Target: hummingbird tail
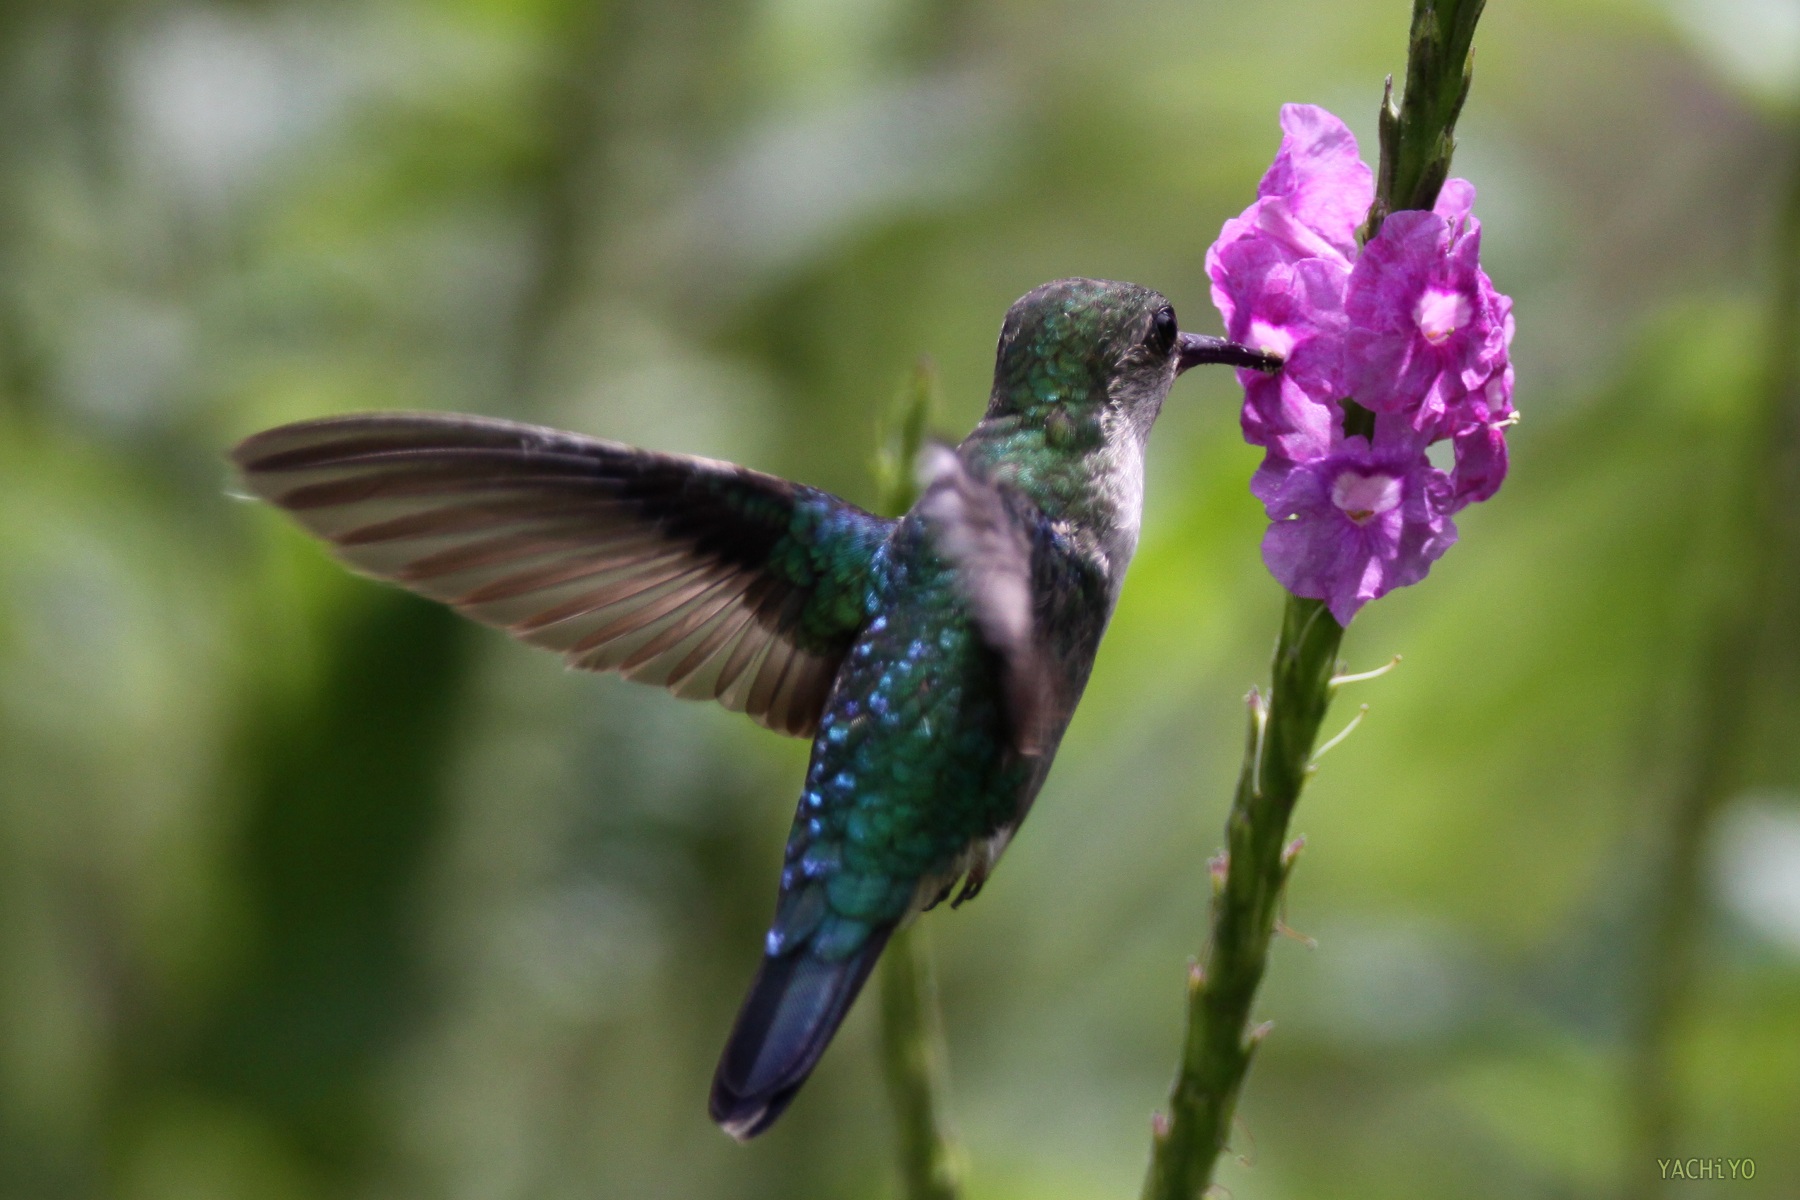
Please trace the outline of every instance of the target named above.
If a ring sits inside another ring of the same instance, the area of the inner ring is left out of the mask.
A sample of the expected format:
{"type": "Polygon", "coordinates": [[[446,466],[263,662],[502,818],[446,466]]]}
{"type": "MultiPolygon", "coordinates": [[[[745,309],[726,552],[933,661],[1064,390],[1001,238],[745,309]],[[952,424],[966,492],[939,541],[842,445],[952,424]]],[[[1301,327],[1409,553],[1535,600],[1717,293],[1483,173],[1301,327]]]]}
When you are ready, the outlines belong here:
{"type": "Polygon", "coordinates": [[[732,1137],[744,1142],[766,1130],[777,1120],[811,1073],[867,979],[895,926],[877,926],[856,950],[842,959],[825,962],[803,947],[780,957],[765,957],[739,1013],[716,1072],[709,1105],[711,1117],[732,1137]]]}

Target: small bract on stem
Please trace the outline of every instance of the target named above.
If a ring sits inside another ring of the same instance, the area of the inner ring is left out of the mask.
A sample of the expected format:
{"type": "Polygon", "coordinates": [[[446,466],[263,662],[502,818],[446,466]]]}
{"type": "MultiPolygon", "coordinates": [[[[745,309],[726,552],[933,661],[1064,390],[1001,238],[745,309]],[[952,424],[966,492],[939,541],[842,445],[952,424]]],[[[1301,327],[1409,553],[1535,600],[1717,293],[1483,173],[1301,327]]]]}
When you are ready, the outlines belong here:
{"type": "Polygon", "coordinates": [[[1329,685],[1334,691],[1349,684],[1373,680],[1385,676],[1399,666],[1403,657],[1396,653],[1388,662],[1380,667],[1368,671],[1357,673],[1336,675],[1329,681],[1329,685]]]}

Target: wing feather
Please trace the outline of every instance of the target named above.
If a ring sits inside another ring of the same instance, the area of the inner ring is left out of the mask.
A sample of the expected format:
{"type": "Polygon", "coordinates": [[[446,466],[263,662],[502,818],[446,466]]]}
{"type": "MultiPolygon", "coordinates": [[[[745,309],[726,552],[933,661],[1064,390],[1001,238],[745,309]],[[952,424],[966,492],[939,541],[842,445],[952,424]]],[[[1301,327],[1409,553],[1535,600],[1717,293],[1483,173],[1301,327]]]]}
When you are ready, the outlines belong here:
{"type": "Polygon", "coordinates": [[[893,525],[826,494],[723,462],[640,451],[618,444],[505,421],[437,414],[372,414],[287,425],[246,439],[232,454],[248,491],[284,509],[358,571],[408,587],[532,643],[561,652],[577,668],[614,671],[689,698],[715,699],[785,733],[809,734],[856,629],[876,552],[893,525]]]}
{"type": "Polygon", "coordinates": [[[678,645],[687,640],[730,604],[744,589],[740,572],[732,571],[692,597],[681,612],[674,614],[657,635],[620,662],[617,669],[636,681],[668,683],[681,659],[669,653],[678,645]],[[654,680],[643,670],[661,663],[662,677],[654,680]]]}
{"type": "Polygon", "coordinates": [[[745,605],[728,610],[709,623],[701,638],[672,669],[666,686],[683,698],[715,700],[722,694],[723,686],[720,681],[733,639],[751,619],[751,609],[745,605]]]}

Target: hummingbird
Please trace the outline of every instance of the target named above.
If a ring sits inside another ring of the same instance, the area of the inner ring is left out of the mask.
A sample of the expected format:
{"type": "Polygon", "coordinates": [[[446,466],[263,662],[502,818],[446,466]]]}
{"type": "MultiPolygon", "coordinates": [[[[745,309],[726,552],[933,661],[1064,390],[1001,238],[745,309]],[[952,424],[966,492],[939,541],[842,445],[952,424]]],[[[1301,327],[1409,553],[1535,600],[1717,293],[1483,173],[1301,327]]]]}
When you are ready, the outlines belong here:
{"type": "Polygon", "coordinates": [[[297,422],[250,436],[230,454],[244,486],[329,543],[350,568],[410,589],[563,656],[570,665],[661,686],[681,697],[716,700],[771,729],[813,740],[760,963],[718,1063],[708,1108],[725,1132],[746,1141],[774,1124],[815,1067],[892,935],[904,922],[952,896],[952,908],[979,893],[1038,794],[1088,677],[1140,534],[1146,440],[1177,375],[1200,362],[1274,371],[1278,357],[1180,328],[1165,296],[1136,284],[1071,277],[1035,288],[1011,306],[1002,325],[986,415],[958,446],[931,444],[920,454],[918,500],[903,518],[881,518],[826,492],[724,462],[657,452],[535,426],[454,414],[376,413],[297,422]]]}

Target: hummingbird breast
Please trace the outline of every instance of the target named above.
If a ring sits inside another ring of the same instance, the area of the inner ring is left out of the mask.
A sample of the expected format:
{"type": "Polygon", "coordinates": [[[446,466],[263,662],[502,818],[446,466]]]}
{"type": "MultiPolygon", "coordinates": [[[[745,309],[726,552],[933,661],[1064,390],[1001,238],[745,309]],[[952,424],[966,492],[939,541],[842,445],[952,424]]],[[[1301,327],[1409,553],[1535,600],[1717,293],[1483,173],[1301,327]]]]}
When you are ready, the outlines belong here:
{"type": "Polygon", "coordinates": [[[1010,418],[985,420],[964,443],[962,453],[979,463],[983,474],[1016,489],[1036,507],[1044,520],[1057,530],[1067,552],[1106,578],[1108,598],[1099,623],[1106,623],[1138,541],[1144,496],[1145,439],[1149,429],[1125,413],[1107,413],[1096,420],[1097,436],[1075,453],[1056,447],[1043,424],[1010,418]]]}

